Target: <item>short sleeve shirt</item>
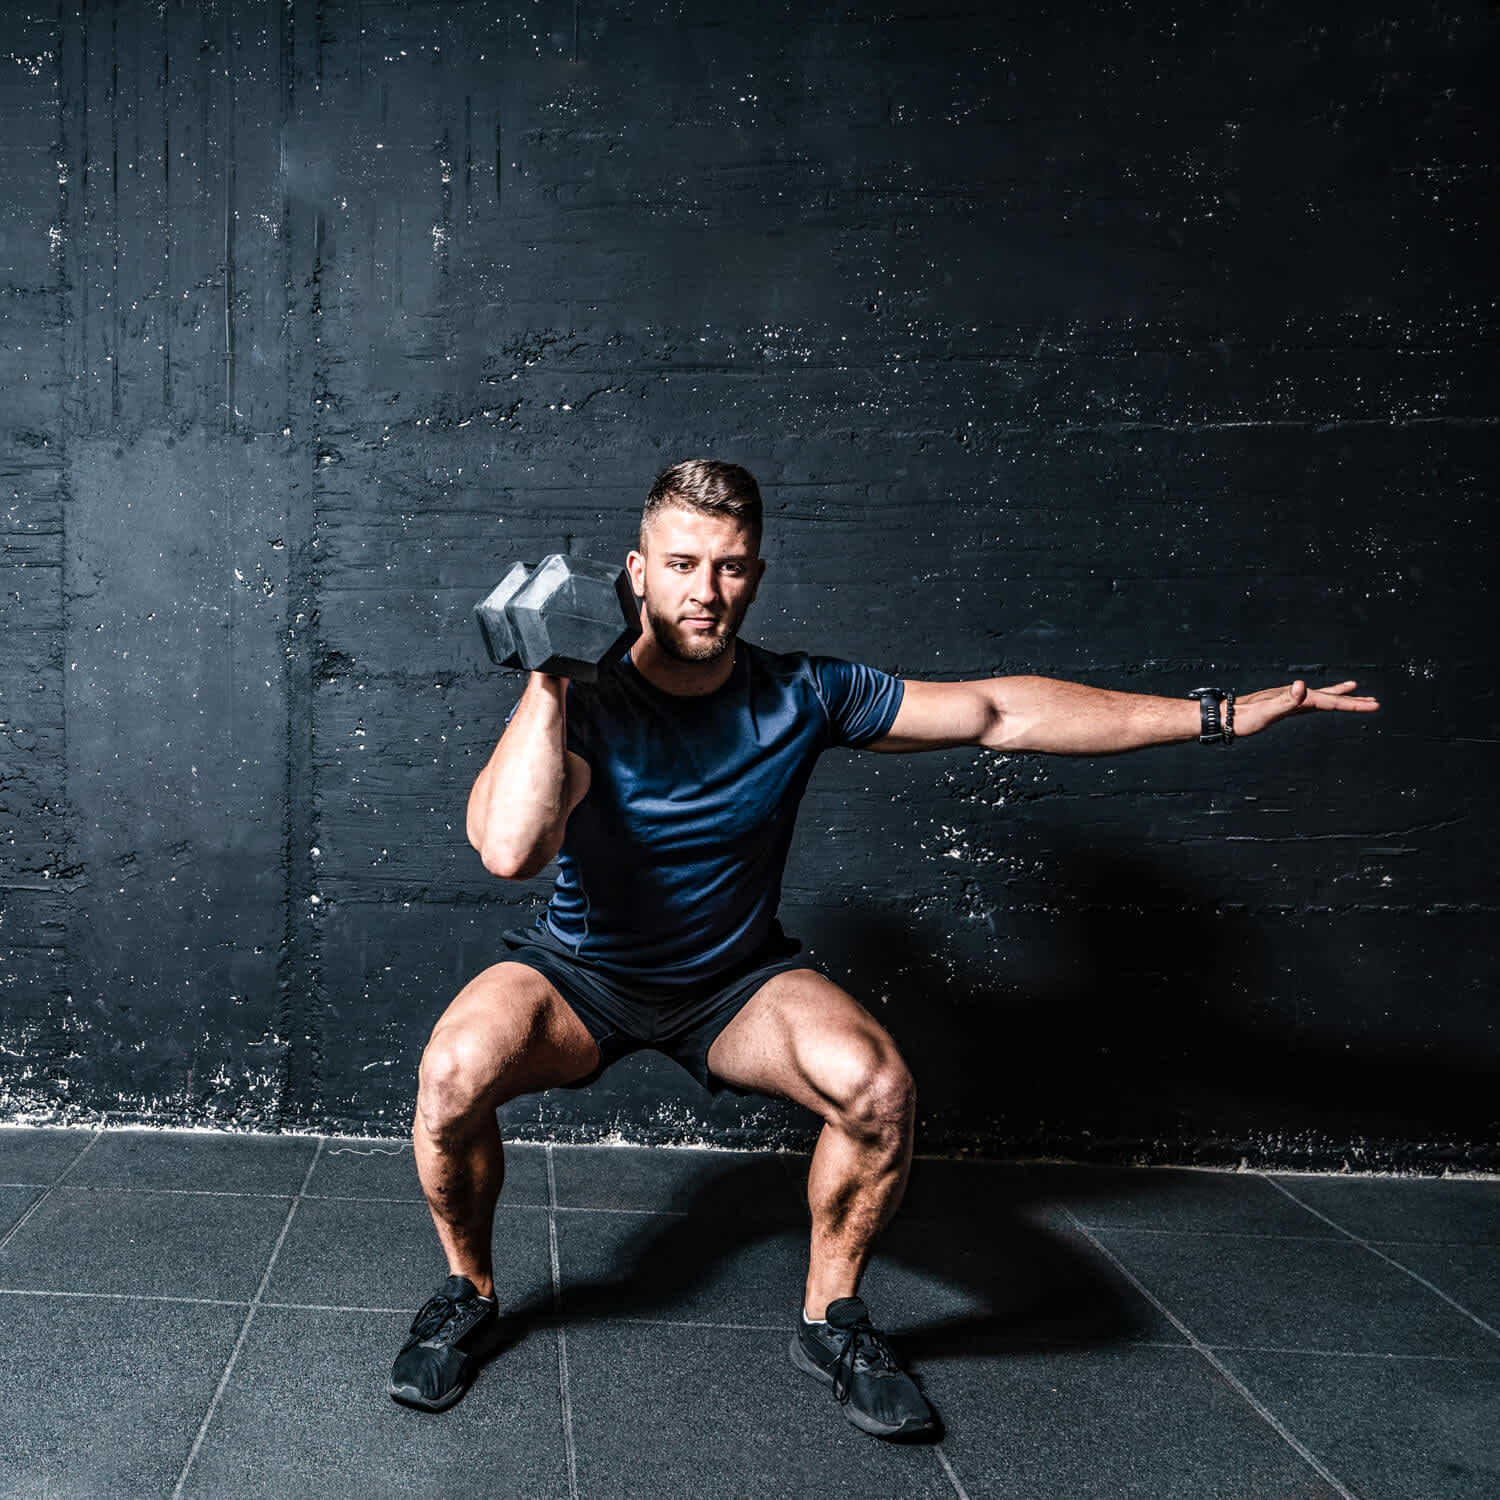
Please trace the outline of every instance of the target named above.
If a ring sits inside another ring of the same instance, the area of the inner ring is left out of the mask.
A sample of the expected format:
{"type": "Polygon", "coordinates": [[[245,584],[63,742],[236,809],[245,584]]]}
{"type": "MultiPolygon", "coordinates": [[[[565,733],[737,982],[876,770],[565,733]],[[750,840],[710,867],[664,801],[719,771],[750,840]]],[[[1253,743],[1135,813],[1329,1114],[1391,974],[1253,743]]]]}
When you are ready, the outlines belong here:
{"type": "Polygon", "coordinates": [[[874,669],[834,658],[771,653],[739,640],[732,674],[718,691],[702,697],[674,696],[655,687],[636,670],[627,654],[603,668],[595,684],[570,683],[567,695],[568,746],[591,765],[591,787],[569,818],[552,899],[541,923],[580,958],[623,980],[669,989],[709,978],[752,954],[773,930],[797,810],[818,757],[828,748],[865,746],[888,732],[903,699],[901,680],[874,669]]]}

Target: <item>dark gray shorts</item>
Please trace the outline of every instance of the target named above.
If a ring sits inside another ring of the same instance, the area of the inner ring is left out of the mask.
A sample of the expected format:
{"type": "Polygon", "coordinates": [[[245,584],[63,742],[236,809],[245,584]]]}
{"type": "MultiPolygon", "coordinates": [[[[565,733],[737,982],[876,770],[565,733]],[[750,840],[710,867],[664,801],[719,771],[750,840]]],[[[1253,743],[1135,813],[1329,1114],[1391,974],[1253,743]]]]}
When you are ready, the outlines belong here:
{"type": "Polygon", "coordinates": [[[768,939],[744,960],[719,974],[686,987],[653,990],[608,977],[578,957],[543,927],[502,933],[510,961],[528,965],[548,979],[578,1016],[599,1047],[600,1065],[589,1075],[566,1087],[584,1087],[596,1080],[607,1067],[629,1053],[644,1049],[657,1050],[678,1063],[709,1091],[746,1092],[709,1074],[707,1055],[712,1043],[757,991],[774,975],[807,966],[798,956],[802,944],[785,936],[777,923],[768,939]]]}

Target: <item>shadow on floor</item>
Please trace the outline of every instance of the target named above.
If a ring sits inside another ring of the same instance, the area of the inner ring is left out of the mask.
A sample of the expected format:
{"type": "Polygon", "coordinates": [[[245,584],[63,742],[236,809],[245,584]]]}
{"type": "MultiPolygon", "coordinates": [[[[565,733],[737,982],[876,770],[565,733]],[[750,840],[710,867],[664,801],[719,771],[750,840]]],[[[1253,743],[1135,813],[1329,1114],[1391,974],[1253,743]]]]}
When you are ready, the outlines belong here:
{"type": "MultiPolygon", "coordinates": [[[[877,1252],[881,1277],[912,1292],[887,1308],[908,1355],[991,1355],[1044,1345],[1056,1349],[1088,1349],[1140,1338],[1150,1326],[1141,1302],[1080,1234],[1046,1218],[1056,1214],[1026,1180],[1026,1169],[985,1168],[961,1163],[921,1162],[919,1175],[943,1177],[948,1167],[982,1172],[989,1180],[982,1200],[964,1193],[956,1175],[951,1175],[951,1198],[930,1180],[882,1236],[877,1252]]],[[[564,1327],[629,1318],[668,1317],[718,1278],[736,1275],[735,1264],[750,1261],[749,1275],[786,1272],[786,1303],[790,1317],[806,1263],[807,1218],[794,1202],[786,1209],[765,1207],[767,1159],[727,1164],[721,1173],[701,1178],[613,1243],[607,1270],[569,1281],[559,1310],[541,1293],[512,1307],[509,1346],[533,1327],[560,1321],[564,1327]],[[779,1267],[755,1267],[757,1251],[768,1248],[779,1267]]]]}

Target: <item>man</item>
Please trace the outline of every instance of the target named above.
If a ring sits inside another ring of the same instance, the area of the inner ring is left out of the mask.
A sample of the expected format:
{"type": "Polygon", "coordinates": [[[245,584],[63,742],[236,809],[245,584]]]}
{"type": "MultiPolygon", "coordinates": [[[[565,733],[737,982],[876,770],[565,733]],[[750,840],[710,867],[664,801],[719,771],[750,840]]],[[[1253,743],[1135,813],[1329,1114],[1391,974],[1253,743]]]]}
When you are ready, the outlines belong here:
{"type": "Polygon", "coordinates": [[[642,636],[590,686],[534,672],[468,803],[467,834],[490,873],[526,880],[559,858],[552,903],[534,931],[504,935],[511,955],[472,980],[438,1021],[422,1059],[414,1138],[418,1172],[452,1274],[419,1313],[392,1372],[391,1395],[421,1409],[440,1410],[458,1400],[495,1335],[498,1319],[491,1254],[492,1222],[505,1167],[495,1108],[520,1094],[587,1082],[624,1053],[648,1045],[673,1057],[712,1091],[726,1087],[795,1099],[823,1119],[807,1185],[812,1227],[803,1309],[789,1347],[793,1364],[832,1388],[849,1420],[874,1435],[911,1438],[935,1431],[934,1414],[856,1294],[873,1240],[900,1200],[912,1151],[913,1081],[891,1037],[851,995],[800,961],[775,916],[797,805],[820,752],[835,745],[898,753],[967,744],[997,750],[1085,754],[1256,732],[1295,712],[1376,709],[1349,681],[1314,692],[1300,682],[1235,699],[1212,689],[1182,700],[1121,693],[1032,676],[953,683],[906,681],[832,658],[771,654],[737,639],[764,572],[761,499],[754,479],[738,465],[694,460],[667,469],[653,485],[627,570],[642,607],[642,636]]]}

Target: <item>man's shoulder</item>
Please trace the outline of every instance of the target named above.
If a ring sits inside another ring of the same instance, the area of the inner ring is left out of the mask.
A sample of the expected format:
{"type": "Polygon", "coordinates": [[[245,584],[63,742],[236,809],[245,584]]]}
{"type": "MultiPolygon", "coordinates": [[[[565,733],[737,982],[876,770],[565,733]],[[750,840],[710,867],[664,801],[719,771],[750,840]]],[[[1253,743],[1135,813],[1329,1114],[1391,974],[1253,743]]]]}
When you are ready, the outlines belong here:
{"type": "Polygon", "coordinates": [[[810,659],[809,653],[799,651],[783,652],[773,651],[740,638],[737,643],[745,652],[752,671],[772,676],[787,678],[805,675],[810,659]]]}
{"type": "Polygon", "coordinates": [[[887,672],[841,657],[797,651],[775,653],[751,646],[751,690],[756,692],[755,684],[795,706],[797,713],[819,717],[827,723],[837,742],[852,745],[866,744],[888,728],[899,706],[903,690],[900,681],[887,672]]]}
{"type": "Polygon", "coordinates": [[[835,671],[858,667],[854,662],[824,653],[801,651],[774,652],[742,639],[739,644],[746,649],[755,670],[788,679],[797,678],[809,678],[824,670],[835,671]]]}
{"type": "Polygon", "coordinates": [[[773,652],[746,642],[740,643],[748,648],[753,671],[787,682],[801,681],[820,694],[830,686],[868,676],[883,680],[891,675],[882,670],[851,659],[819,652],[794,651],[786,652],[773,652]]]}
{"type": "Polygon", "coordinates": [[[809,702],[821,702],[823,698],[822,678],[830,670],[837,672],[845,667],[844,663],[833,658],[804,651],[774,651],[742,641],[747,657],[747,686],[753,689],[755,685],[809,702]]]}

